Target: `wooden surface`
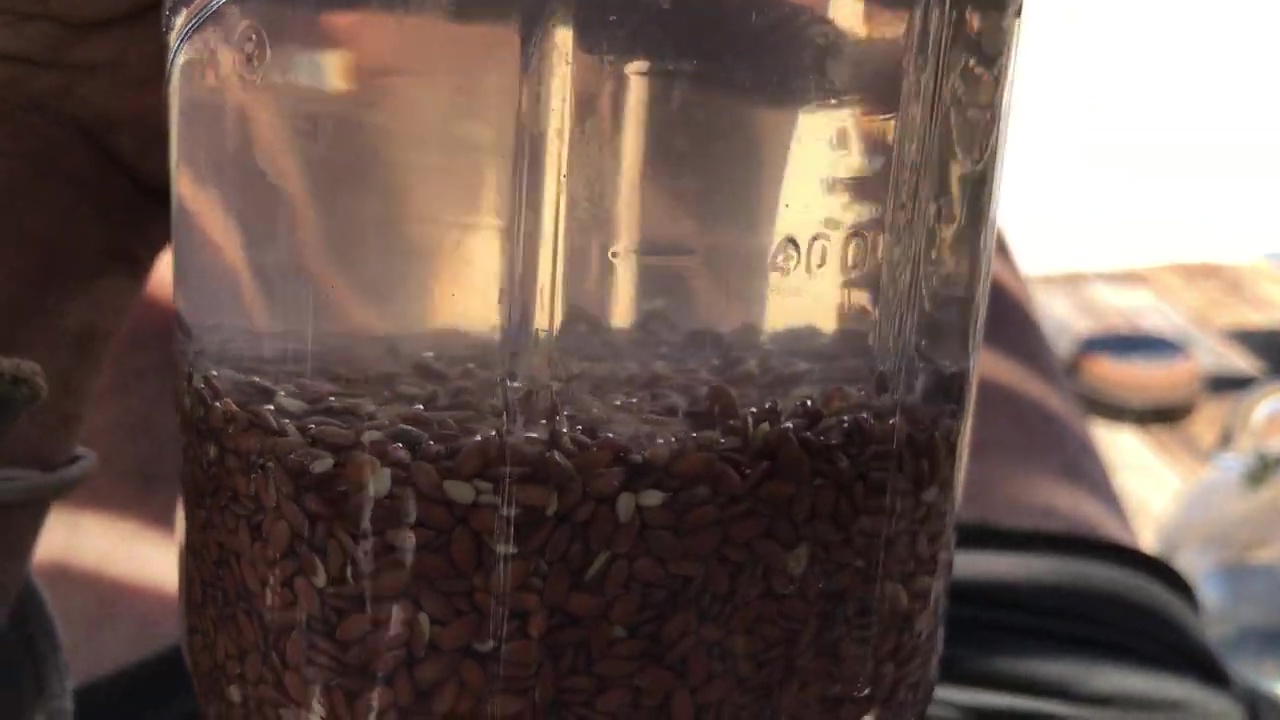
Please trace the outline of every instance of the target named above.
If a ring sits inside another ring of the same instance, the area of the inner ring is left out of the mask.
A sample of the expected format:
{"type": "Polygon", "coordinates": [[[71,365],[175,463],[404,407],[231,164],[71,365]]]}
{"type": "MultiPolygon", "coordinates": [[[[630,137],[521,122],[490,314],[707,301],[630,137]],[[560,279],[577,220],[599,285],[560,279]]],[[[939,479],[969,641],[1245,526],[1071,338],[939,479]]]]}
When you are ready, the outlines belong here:
{"type": "Polygon", "coordinates": [[[1055,348],[1065,360],[1081,337],[1091,332],[1137,330],[1162,333],[1189,346],[1206,370],[1209,389],[1200,405],[1186,418],[1176,422],[1143,425],[1096,417],[1090,419],[1091,430],[1142,543],[1149,547],[1164,516],[1183,490],[1202,475],[1205,463],[1217,448],[1225,418],[1246,386],[1280,371],[1280,264],[1261,262],[1251,265],[1185,265],[1109,274],[1044,276],[1029,280],[1037,312],[1055,348]]]}

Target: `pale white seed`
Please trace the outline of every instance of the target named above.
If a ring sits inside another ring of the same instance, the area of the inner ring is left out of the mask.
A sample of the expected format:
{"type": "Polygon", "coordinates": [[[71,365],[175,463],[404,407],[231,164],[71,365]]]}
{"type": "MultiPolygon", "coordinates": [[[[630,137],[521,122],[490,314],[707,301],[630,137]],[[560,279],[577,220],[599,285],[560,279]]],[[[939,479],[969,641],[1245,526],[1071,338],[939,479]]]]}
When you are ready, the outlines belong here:
{"type": "Polygon", "coordinates": [[[317,560],[308,563],[308,578],[314,587],[318,589],[324,589],[327,585],[327,573],[323,564],[317,560]]]}
{"type": "Polygon", "coordinates": [[[424,612],[417,612],[416,620],[418,625],[418,629],[422,636],[424,643],[429,642],[432,630],[432,622],[430,617],[424,612]]]}
{"type": "Polygon", "coordinates": [[[624,626],[614,625],[612,627],[611,634],[614,639],[626,639],[629,635],[627,630],[624,626]]]}
{"type": "Polygon", "coordinates": [[[454,480],[447,480],[442,483],[443,492],[450,501],[456,504],[463,505],[471,505],[475,503],[478,494],[476,488],[471,484],[466,482],[454,480]]]}
{"type": "Polygon", "coordinates": [[[491,506],[496,507],[501,505],[501,501],[499,497],[493,494],[486,493],[484,494],[480,494],[476,497],[475,504],[482,506],[491,506]]]}
{"type": "Polygon", "coordinates": [[[584,576],[584,580],[589,582],[593,577],[599,573],[608,562],[612,554],[609,550],[604,550],[594,560],[584,576]]]}
{"type": "MultiPolygon", "coordinates": [[[[306,720],[327,720],[327,710],[320,687],[313,687],[311,693],[311,701],[307,713],[306,720]]],[[[381,689],[374,689],[377,692],[381,689]]],[[[376,701],[374,706],[376,707],[376,701]]]]}
{"type": "Polygon", "coordinates": [[[382,441],[387,439],[385,435],[381,432],[376,430],[370,430],[363,433],[360,437],[360,442],[366,446],[370,445],[377,442],[382,441]]]}
{"type": "Polygon", "coordinates": [[[615,510],[619,524],[625,524],[631,521],[635,515],[638,500],[636,494],[629,492],[622,492],[617,497],[615,501],[615,510]]]}
{"type": "Polygon", "coordinates": [[[415,524],[418,517],[418,508],[417,501],[411,489],[405,488],[400,493],[402,513],[402,517],[406,525],[411,525],[415,524]]]}
{"type": "Polygon", "coordinates": [[[656,489],[646,489],[637,494],[636,499],[637,505],[642,508],[656,508],[662,506],[665,502],[669,495],[666,493],[656,489]]]}
{"type": "Polygon", "coordinates": [[[486,481],[477,479],[471,481],[478,493],[483,494],[494,494],[495,490],[495,487],[493,483],[486,481]]]}
{"type": "Polygon", "coordinates": [[[509,543],[503,543],[495,546],[494,550],[497,555],[507,557],[516,555],[518,551],[516,545],[509,543]]]}
{"type": "Polygon", "coordinates": [[[304,401],[281,394],[278,394],[273,400],[272,404],[278,409],[288,414],[297,415],[303,414],[309,410],[309,405],[304,401]]]}
{"type": "Polygon", "coordinates": [[[472,645],[473,650],[481,654],[486,654],[494,650],[497,644],[492,638],[474,642],[472,645]]]}
{"type": "Polygon", "coordinates": [[[763,422],[756,427],[752,433],[751,440],[751,444],[753,447],[757,447],[762,444],[766,435],[771,431],[771,425],[767,422],[763,422]]]}
{"type": "Polygon", "coordinates": [[[552,492],[547,508],[545,513],[547,517],[553,517],[556,513],[558,509],[559,498],[557,492],[552,492]]]}
{"type": "Polygon", "coordinates": [[[808,543],[802,543],[787,554],[786,559],[787,572],[794,578],[798,578],[803,575],[809,563],[810,557],[810,549],[808,543]]]}
{"type": "Polygon", "coordinates": [[[227,687],[226,695],[229,701],[233,704],[238,705],[243,702],[243,694],[241,688],[237,685],[231,685],[227,687]]]}
{"type": "Polygon", "coordinates": [[[380,499],[387,497],[392,489],[392,480],[391,469],[380,466],[372,473],[369,484],[369,491],[373,498],[380,499]]]}
{"type": "Polygon", "coordinates": [[[329,472],[335,465],[335,460],[331,457],[325,457],[317,460],[311,463],[308,469],[311,474],[323,474],[329,472]]]}

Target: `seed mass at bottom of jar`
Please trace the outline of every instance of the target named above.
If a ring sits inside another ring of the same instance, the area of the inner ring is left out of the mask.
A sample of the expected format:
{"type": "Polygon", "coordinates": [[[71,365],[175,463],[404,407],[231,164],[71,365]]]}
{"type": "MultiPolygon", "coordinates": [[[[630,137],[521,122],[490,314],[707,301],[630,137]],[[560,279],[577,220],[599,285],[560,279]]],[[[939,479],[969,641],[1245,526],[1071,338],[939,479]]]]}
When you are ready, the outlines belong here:
{"type": "MultiPolygon", "coordinates": [[[[573,393],[557,399],[466,391],[498,380],[475,365],[424,356],[372,374],[312,372],[307,378],[226,368],[190,372],[182,401],[186,530],[183,579],[188,652],[201,708],[207,718],[553,718],[901,718],[921,717],[935,682],[941,608],[950,566],[964,372],[930,371],[945,390],[911,402],[892,398],[871,375],[865,387],[830,384],[814,390],[797,374],[789,388],[675,367],[654,405],[628,410],[638,424],[621,423],[611,411],[581,411],[573,393]],[[526,410],[553,414],[516,432],[509,421],[526,410]],[[588,420],[614,417],[627,434],[588,420]],[[644,440],[635,428],[658,428],[644,440]]],[[[622,382],[614,371],[607,387],[619,397],[636,397],[622,382]]]]}

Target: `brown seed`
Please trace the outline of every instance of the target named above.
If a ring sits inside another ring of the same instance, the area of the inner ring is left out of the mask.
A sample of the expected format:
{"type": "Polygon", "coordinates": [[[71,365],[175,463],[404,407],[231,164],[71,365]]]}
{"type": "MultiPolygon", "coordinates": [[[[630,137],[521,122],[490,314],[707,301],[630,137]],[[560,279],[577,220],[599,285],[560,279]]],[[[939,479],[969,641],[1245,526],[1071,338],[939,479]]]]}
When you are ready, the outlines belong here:
{"type": "Polygon", "coordinates": [[[303,630],[295,630],[289,636],[285,645],[285,657],[286,663],[290,668],[297,669],[301,669],[306,661],[306,638],[303,630]]]}
{"type": "Polygon", "coordinates": [[[694,558],[702,558],[711,556],[722,543],[724,532],[720,526],[712,526],[683,537],[681,542],[684,555],[694,558]]]}
{"type": "Polygon", "coordinates": [[[723,700],[731,688],[727,679],[723,677],[717,677],[712,679],[698,689],[694,694],[693,699],[695,704],[700,705],[710,705],[715,704],[723,700]]]}
{"type": "Polygon", "coordinates": [[[588,480],[586,487],[588,496],[596,500],[613,500],[621,490],[626,477],[626,468],[616,467],[599,471],[588,480]]]}
{"type": "Polygon", "coordinates": [[[597,696],[593,704],[594,709],[598,712],[613,715],[620,713],[633,705],[633,692],[630,688],[620,686],[612,688],[597,696]]]}
{"type": "Polygon", "coordinates": [[[572,539],[572,528],[567,525],[560,525],[551,535],[547,542],[545,552],[545,556],[548,563],[557,563],[563,558],[564,554],[567,550],[572,539]]]}
{"type": "Polygon", "coordinates": [[[528,560],[517,557],[495,565],[489,576],[488,585],[489,592],[505,596],[524,585],[531,573],[531,566],[528,560]]]}
{"type": "Polygon", "coordinates": [[[293,501],[286,498],[279,499],[279,508],[282,515],[296,534],[300,536],[305,536],[309,528],[309,524],[306,515],[293,501]]]}
{"type": "Polygon", "coordinates": [[[595,507],[588,529],[588,547],[594,552],[598,552],[604,549],[609,543],[618,525],[618,520],[612,507],[602,504],[595,507]]]}
{"type": "MultiPolygon", "coordinates": [[[[789,360],[786,348],[758,357],[735,334],[727,366],[671,368],[628,359],[575,369],[583,393],[644,398],[657,434],[679,438],[635,447],[590,413],[566,414],[583,427],[545,437],[498,437],[488,389],[492,368],[432,358],[447,374],[429,384],[374,365],[334,368],[317,352],[315,374],[337,382],[285,378],[262,389],[234,373],[189,393],[183,416],[190,470],[187,481],[189,649],[198,686],[225,688],[210,701],[251,715],[271,707],[322,712],[329,720],[356,720],[351,711],[387,718],[434,717],[695,718],[740,716],[759,688],[776,688],[762,708],[782,715],[863,714],[905,705],[935,660],[937,582],[949,563],[958,409],[949,405],[915,406],[861,385],[818,389],[812,402],[796,395],[805,362],[789,360]],[[836,679],[853,672],[866,697],[830,696],[836,679]],[[849,615],[846,631],[827,637],[818,619],[849,615]],[[280,397],[301,405],[278,415],[262,404],[280,397]],[[789,388],[773,398],[764,388],[789,388]]],[[[562,409],[553,403],[534,412],[559,422],[562,409]]]]}
{"type": "Polygon", "coordinates": [[[464,658],[456,671],[464,687],[475,693],[480,693],[485,690],[487,683],[486,675],[483,669],[473,658],[464,658]]]}
{"type": "Polygon", "coordinates": [[[349,616],[338,625],[334,632],[334,636],[337,641],[343,643],[351,643],[364,637],[372,630],[372,621],[369,613],[359,612],[349,616]]]}
{"type": "Polygon", "coordinates": [[[625,559],[619,559],[610,564],[604,583],[605,595],[612,597],[620,594],[625,590],[627,581],[629,575],[630,563],[625,559]]]}
{"type": "Polygon", "coordinates": [[[553,491],[547,486],[528,484],[521,484],[514,487],[514,501],[518,506],[525,507],[545,509],[551,504],[553,497],[553,491]]]}
{"type": "Polygon", "coordinates": [[[706,452],[685,454],[673,460],[668,466],[668,472],[677,479],[685,481],[695,480],[706,477],[711,474],[718,459],[715,454],[706,452]]]}
{"type": "Polygon", "coordinates": [[[273,557],[278,557],[287,549],[292,539],[292,531],[289,524],[285,519],[281,518],[272,522],[268,535],[268,550],[273,557]]]}
{"type": "Polygon", "coordinates": [[[417,505],[417,513],[420,523],[427,528],[439,532],[450,532],[458,522],[452,513],[447,507],[433,503],[422,501],[417,505]]]}
{"type": "Polygon", "coordinates": [[[392,690],[395,706],[404,709],[410,707],[416,699],[416,694],[413,682],[413,677],[409,668],[402,666],[393,674],[392,690]]]}
{"type": "Polygon", "coordinates": [[[250,651],[246,658],[242,669],[246,679],[251,683],[257,683],[260,679],[263,667],[262,662],[262,656],[256,651],[250,651]]]}
{"type": "Polygon", "coordinates": [[[539,658],[539,651],[537,645],[529,640],[517,640],[506,644],[500,648],[501,655],[504,660],[512,663],[528,665],[536,663],[539,658]]]}
{"type": "Polygon", "coordinates": [[[789,502],[796,492],[796,485],[789,481],[783,480],[775,480],[764,483],[757,492],[760,498],[767,503],[778,504],[789,502]]]}
{"type": "Polygon", "coordinates": [[[456,701],[461,690],[460,680],[456,677],[452,677],[438,686],[431,696],[430,709],[434,717],[444,717],[451,709],[456,701]]]}
{"type": "Polygon", "coordinates": [[[620,526],[613,534],[609,547],[615,555],[624,555],[630,553],[638,541],[640,530],[640,522],[634,518],[629,522],[620,526]]]}
{"type": "Polygon", "coordinates": [[[484,467],[487,459],[489,443],[487,439],[478,439],[467,444],[459,453],[455,461],[455,470],[457,477],[461,480],[470,480],[480,473],[484,467]]]}
{"type": "Polygon", "coordinates": [[[618,454],[613,450],[605,448],[597,448],[583,452],[573,459],[573,465],[579,474],[585,477],[604,469],[612,463],[618,454]]]}
{"type": "Polygon", "coordinates": [[[706,390],[706,399],[713,415],[720,423],[736,420],[741,416],[736,396],[731,388],[722,384],[713,384],[706,390]]]}
{"type": "Polygon", "coordinates": [[[434,653],[413,665],[412,672],[413,680],[418,690],[429,690],[453,674],[461,661],[461,657],[451,653],[434,653]]]}
{"type": "Polygon", "coordinates": [[[674,535],[666,531],[653,528],[643,531],[643,541],[654,557],[663,560],[672,560],[678,558],[682,551],[680,542],[674,535]]]}
{"type": "Polygon", "coordinates": [[[474,507],[468,512],[467,519],[469,527],[477,533],[485,537],[492,537],[495,533],[498,515],[496,509],[490,506],[474,507]]]}
{"type": "Polygon", "coordinates": [[[306,579],[312,584],[313,588],[320,589],[327,587],[328,583],[328,574],[323,563],[315,553],[308,551],[303,554],[301,569],[304,574],[306,579]]]}
{"type": "Polygon", "coordinates": [[[642,582],[654,585],[661,583],[665,580],[666,572],[661,563],[650,557],[639,557],[632,564],[631,571],[631,575],[642,582]]]}
{"type": "Polygon", "coordinates": [[[606,658],[595,663],[592,667],[592,673],[598,677],[614,680],[631,677],[640,669],[643,664],[639,661],[623,658],[606,658]]]}
{"type": "Polygon", "coordinates": [[[767,516],[746,516],[730,524],[727,530],[727,537],[734,543],[743,544],[763,534],[769,526],[770,521],[767,516]]]}
{"type": "Polygon", "coordinates": [[[314,584],[309,580],[301,575],[296,575],[291,582],[292,588],[299,608],[304,612],[310,615],[317,615],[321,609],[321,604],[319,596],[314,584]]]}
{"type": "Polygon", "coordinates": [[[358,441],[358,437],[354,431],[343,428],[321,425],[311,429],[309,435],[314,441],[337,448],[342,448],[355,445],[358,441]]]}
{"type": "Polygon", "coordinates": [[[375,574],[371,583],[371,594],[376,599],[384,599],[397,597],[401,595],[408,589],[412,576],[409,568],[401,566],[388,566],[381,569],[375,574]]]}
{"type": "Polygon", "coordinates": [[[526,625],[526,631],[533,639],[539,639],[545,636],[549,626],[549,614],[543,609],[539,609],[530,615],[526,625]]]}
{"type": "Polygon", "coordinates": [[[608,609],[608,621],[617,626],[626,626],[632,623],[638,616],[643,605],[641,598],[635,594],[627,594],[617,598],[608,609]]]}
{"type": "Polygon", "coordinates": [[[416,575],[428,580],[435,581],[434,586],[439,587],[443,581],[458,577],[458,571],[450,560],[442,556],[430,553],[418,553],[413,562],[413,570],[416,575]]]}
{"type": "Polygon", "coordinates": [[[290,698],[296,703],[300,705],[305,705],[309,704],[310,698],[310,693],[306,682],[297,671],[291,669],[285,671],[283,675],[283,681],[284,687],[290,698]]]}
{"type": "Polygon", "coordinates": [[[519,716],[529,711],[529,698],[526,694],[507,692],[497,694],[490,702],[487,709],[491,716],[499,718],[519,716]]]}
{"type": "Polygon", "coordinates": [[[682,532],[689,533],[705,527],[719,520],[721,515],[719,507],[713,504],[706,504],[695,508],[686,513],[680,522],[680,528],[682,532]]]}
{"type": "Polygon", "coordinates": [[[480,626],[479,616],[474,615],[466,615],[441,628],[434,630],[432,634],[432,640],[439,649],[446,652],[453,652],[463,649],[476,639],[480,626]]]}
{"type": "Polygon", "coordinates": [[[464,576],[468,576],[475,572],[479,557],[479,551],[475,536],[468,526],[459,526],[453,532],[450,541],[449,551],[450,557],[454,565],[464,576]]]}
{"type": "Polygon", "coordinates": [[[678,517],[675,512],[668,508],[664,507],[646,508],[641,510],[640,514],[643,522],[647,527],[665,529],[674,528],[678,520],[678,517]]]}
{"type": "Polygon", "coordinates": [[[547,577],[543,592],[543,603],[549,608],[561,608],[567,602],[572,583],[572,573],[565,565],[558,563],[552,566],[547,577]]]}
{"type": "Polygon", "coordinates": [[[455,610],[453,606],[444,595],[429,587],[418,587],[416,595],[419,605],[428,616],[434,620],[447,623],[452,621],[456,616],[455,610]]]}
{"type": "Polygon", "coordinates": [[[442,501],[447,498],[444,494],[442,481],[435,467],[428,463],[420,461],[410,463],[409,472],[410,480],[414,486],[423,497],[429,500],[442,501]]]}
{"type": "Polygon", "coordinates": [[[565,611],[570,615],[579,619],[589,619],[602,615],[606,608],[606,603],[603,597],[583,592],[570,592],[564,606],[565,611]]]}
{"type": "Polygon", "coordinates": [[[794,435],[789,432],[782,432],[778,441],[776,466],[777,476],[789,482],[793,486],[811,481],[812,464],[808,456],[800,447],[794,435]]]}

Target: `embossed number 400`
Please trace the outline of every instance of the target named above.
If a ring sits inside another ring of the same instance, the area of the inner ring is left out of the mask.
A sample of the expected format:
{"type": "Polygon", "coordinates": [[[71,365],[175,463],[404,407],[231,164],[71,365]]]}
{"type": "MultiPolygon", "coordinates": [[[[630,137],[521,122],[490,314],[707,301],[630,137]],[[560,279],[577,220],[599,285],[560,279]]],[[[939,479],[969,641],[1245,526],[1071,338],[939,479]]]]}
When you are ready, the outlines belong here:
{"type": "MultiPolygon", "coordinates": [[[[776,243],[770,257],[769,272],[786,278],[800,271],[811,277],[818,275],[832,265],[833,243],[830,234],[819,231],[804,242],[791,235],[785,236],[776,243]]],[[[871,237],[863,230],[852,230],[845,235],[838,251],[839,270],[845,279],[859,275],[867,269],[871,251],[871,237]]]]}

